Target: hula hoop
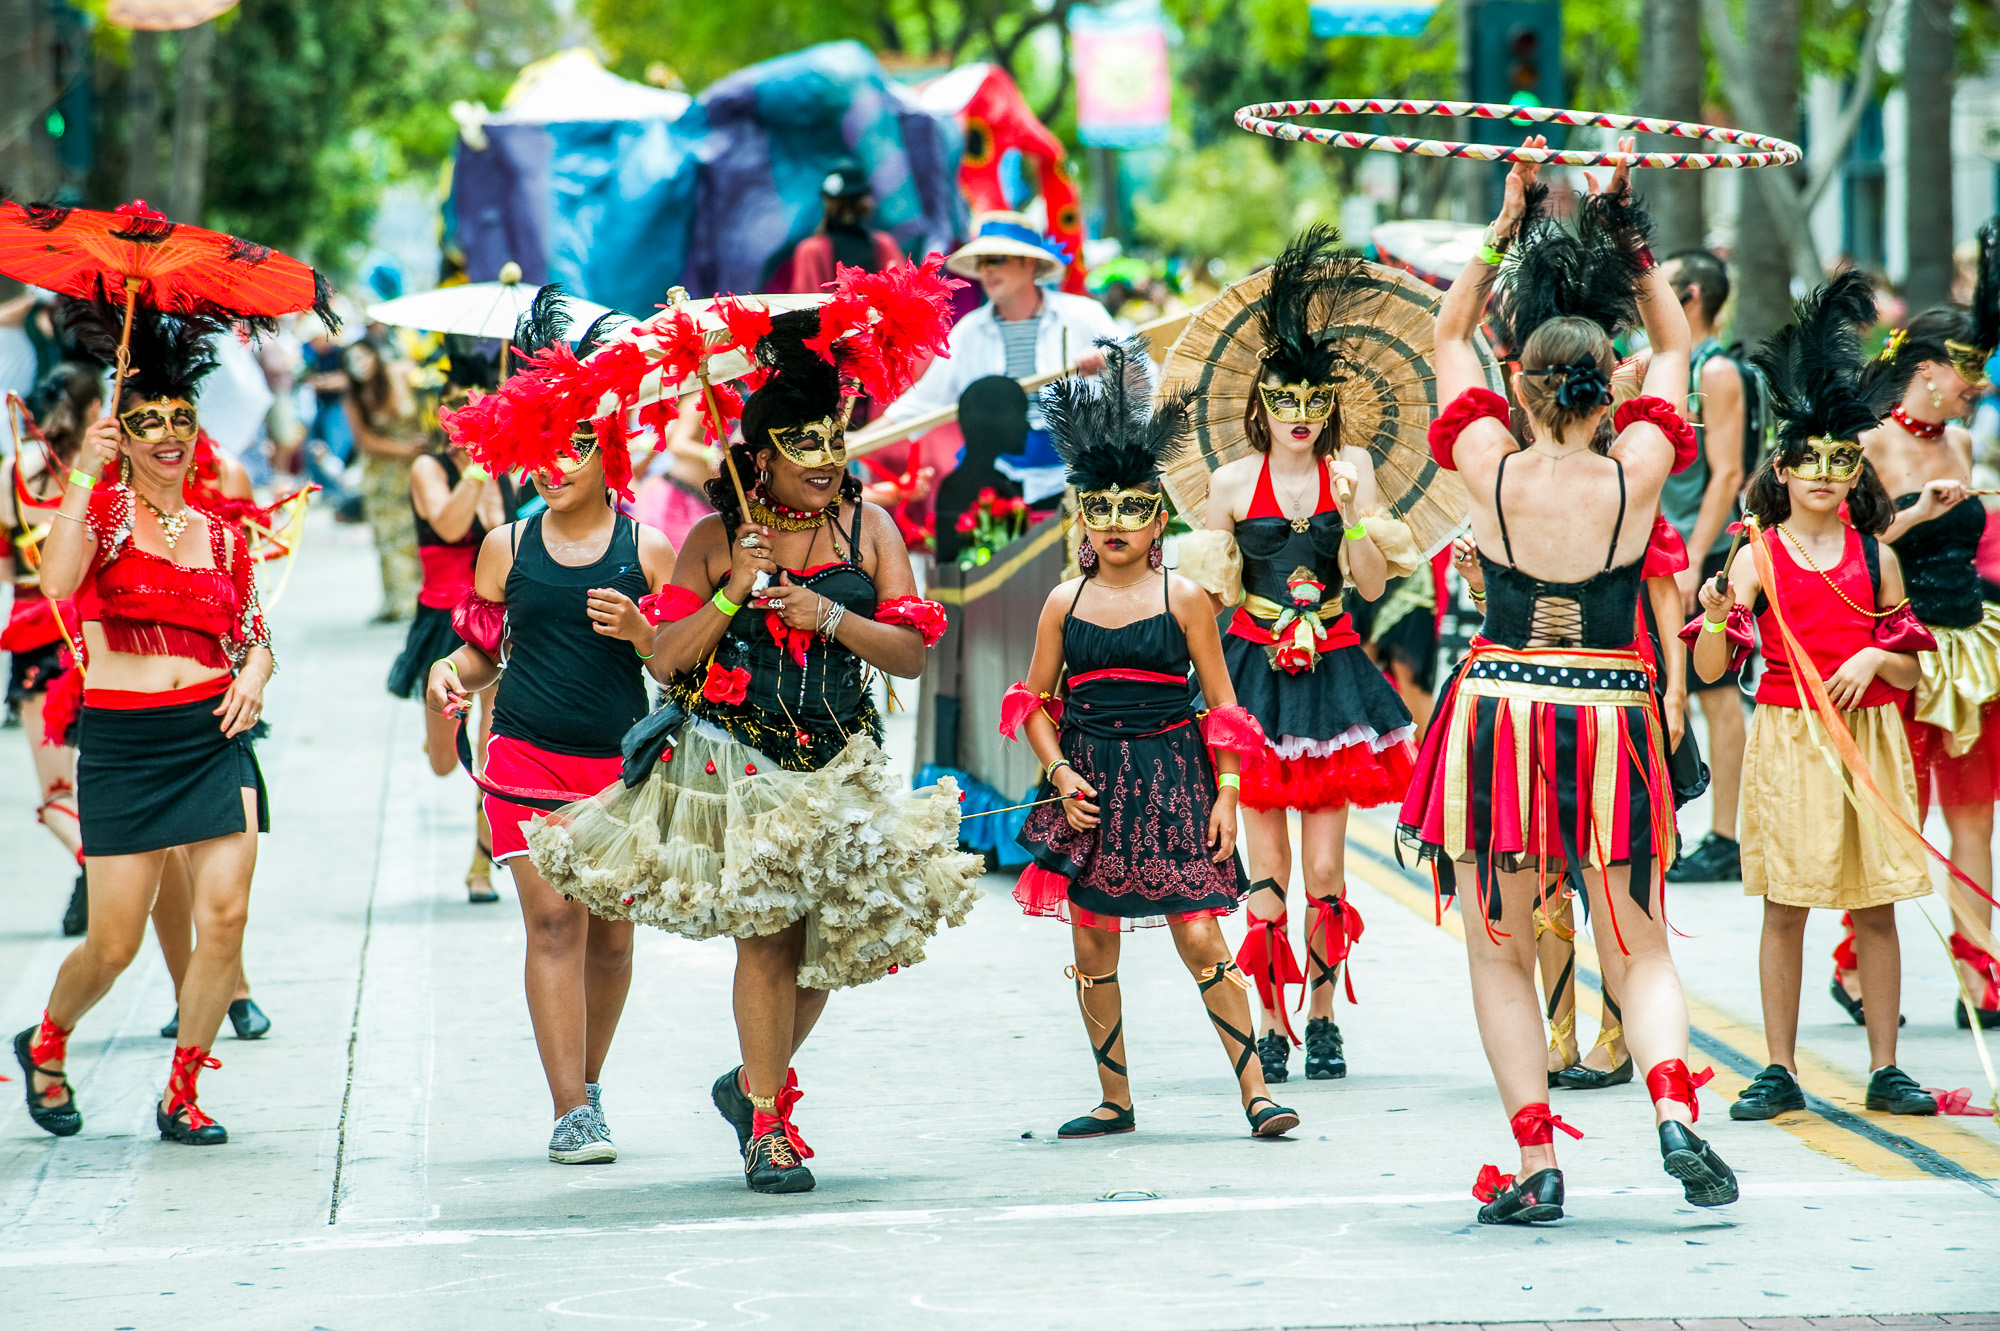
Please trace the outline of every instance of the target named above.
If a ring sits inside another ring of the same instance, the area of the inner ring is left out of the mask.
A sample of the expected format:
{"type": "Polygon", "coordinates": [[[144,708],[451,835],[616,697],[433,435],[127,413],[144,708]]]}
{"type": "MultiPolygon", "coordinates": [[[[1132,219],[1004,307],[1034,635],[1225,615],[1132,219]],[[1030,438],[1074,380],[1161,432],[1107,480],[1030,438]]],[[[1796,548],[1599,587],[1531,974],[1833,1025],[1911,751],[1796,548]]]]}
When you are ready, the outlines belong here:
{"type": "Polygon", "coordinates": [[[1803,157],[1800,147],[1788,141],[1743,130],[1667,119],[1495,103],[1350,98],[1261,103],[1240,108],[1233,119],[1241,129],[1275,138],[1343,148],[1484,161],[1590,166],[1683,169],[1755,168],[1796,164],[1803,157]],[[1354,115],[1359,114],[1424,115],[1627,130],[1741,146],[1750,151],[1711,153],[1588,151],[1481,144],[1310,128],[1287,123],[1288,118],[1306,115],[1354,115]]]}

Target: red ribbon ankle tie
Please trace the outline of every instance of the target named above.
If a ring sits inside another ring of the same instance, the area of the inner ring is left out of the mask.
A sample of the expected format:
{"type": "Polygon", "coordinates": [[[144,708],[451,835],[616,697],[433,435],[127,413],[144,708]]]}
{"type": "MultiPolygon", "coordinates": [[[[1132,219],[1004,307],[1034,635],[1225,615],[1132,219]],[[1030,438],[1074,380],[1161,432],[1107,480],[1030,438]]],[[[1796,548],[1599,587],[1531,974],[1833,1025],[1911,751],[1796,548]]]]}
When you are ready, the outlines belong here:
{"type": "Polygon", "coordinates": [[[1669,1098],[1678,1101],[1688,1107],[1693,1122],[1699,1120],[1699,1104],[1696,1090],[1714,1077],[1712,1066],[1697,1074],[1691,1073],[1683,1060],[1671,1059],[1658,1064],[1645,1075],[1650,1096],[1655,1103],[1669,1098]]]}
{"type": "Polygon", "coordinates": [[[1290,1023],[1284,994],[1288,985],[1304,985],[1305,977],[1290,943],[1287,930],[1288,915],[1268,920],[1253,918],[1236,958],[1237,966],[1254,981],[1260,1002],[1266,1010],[1278,1013],[1286,1034],[1295,1047],[1301,1043],[1290,1023]]]}
{"type": "Polygon", "coordinates": [[[59,1027],[54,1023],[45,1010],[39,1027],[30,1047],[30,1055],[35,1065],[44,1066],[55,1061],[66,1061],[66,1047],[67,1037],[70,1032],[59,1027]]]}
{"type": "Polygon", "coordinates": [[[1953,959],[1970,965],[1985,977],[1985,990],[1979,1005],[1982,1009],[1991,1010],[2000,1006],[2000,962],[1959,933],[1954,932],[1949,939],[1953,959]]]}
{"type": "Polygon", "coordinates": [[[1526,1105],[1511,1118],[1510,1125],[1517,1144],[1523,1146],[1543,1146],[1552,1144],[1555,1129],[1560,1129],[1575,1139],[1582,1139],[1584,1134],[1554,1114],[1547,1102],[1526,1105]]]}
{"type": "Polygon", "coordinates": [[[182,1108],[186,1109],[189,1129],[200,1129],[214,1121],[200,1110],[196,1102],[198,1077],[201,1069],[222,1067],[220,1060],[207,1056],[208,1050],[195,1047],[176,1047],[168,1085],[167,1115],[171,1118],[182,1108]]]}
{"type": "Polygon", "coordinates": [[[781,1129],[794,1152],[802,1160],[810,1158],[815,1154],[799,1134],[791,1121],[793,1110],[803,1093],[799,1088],[795,1069],[788,1069],[786,1083],[775,1098],[776,1113],[767,1113],[760,1109],[753,1109],[752,1140],[759,1138],[775,1128],[781,1129]]]}
{"type": "Polygon", "coordinates": [[[1833,950],[1832,955],[1836,968],[1842,971],[1858,971],[1858,958],[1855,946],[1855,935],[1851,914],[1843,913],[1840,922],[1844,932],[1833,950]]]}
{"type": "MultiPolygon", "coordinates": [[[[1342,896],[1321,898],[1308,896],[1308,903],[1313,913],[1307,931],[1307,947],[1309,959],[1314,955],[1312,950],[1315,940],[1324,938],[1325,950],[1320,956],[1326,970],[1337,970],[1347,962],[1353,946],[1362,934],[1364,925],[1358,910],[1342,896]]],[[[1351,1005],[1357,1003],[1349,967],[1343,974],[1347,998],[1351,1005]]]]}

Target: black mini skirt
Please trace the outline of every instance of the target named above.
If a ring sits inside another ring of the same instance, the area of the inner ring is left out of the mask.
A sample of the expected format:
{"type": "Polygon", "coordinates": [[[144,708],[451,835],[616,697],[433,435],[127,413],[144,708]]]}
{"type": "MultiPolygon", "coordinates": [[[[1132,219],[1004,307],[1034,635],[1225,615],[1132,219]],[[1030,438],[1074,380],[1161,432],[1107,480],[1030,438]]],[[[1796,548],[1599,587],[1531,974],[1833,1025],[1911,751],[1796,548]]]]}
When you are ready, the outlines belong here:
{"type": "Polygon", "coordinates": [[[77,791],[83,850],[86,857],[137,854],[244,832],[243,789],[256,791],[258,832],[269,831],[268,797],[249,735],[225,737],[215,711],[222,693],[207,698],[158,707],[130,709],[83,706],[78,731],[77,791]]]}

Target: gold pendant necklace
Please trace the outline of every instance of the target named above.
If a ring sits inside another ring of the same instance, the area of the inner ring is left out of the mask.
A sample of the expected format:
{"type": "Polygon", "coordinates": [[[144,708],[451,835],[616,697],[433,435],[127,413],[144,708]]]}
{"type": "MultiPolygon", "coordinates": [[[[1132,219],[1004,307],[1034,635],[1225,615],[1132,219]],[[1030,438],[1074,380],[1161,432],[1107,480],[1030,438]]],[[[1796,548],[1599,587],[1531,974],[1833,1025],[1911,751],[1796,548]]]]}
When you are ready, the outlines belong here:
{"type": "Polygon", "coordinates": [[[765,505],[754,495],[746,495],[746,513],[751,522],[781,531],[794,531],[813,530],[824,524],[827,519],[827,510],[823,509],[809,514],[796,511],[789,513],[780,513],[765,505]]]}
{"type": "Polygon", "coordinates": [[[178,540],[184,532],[189,519],[185,504],[170,515],[164,512],[144,495],[134,489],[133,493],[155,517],[171,554],[176,550],[178,540]]]}

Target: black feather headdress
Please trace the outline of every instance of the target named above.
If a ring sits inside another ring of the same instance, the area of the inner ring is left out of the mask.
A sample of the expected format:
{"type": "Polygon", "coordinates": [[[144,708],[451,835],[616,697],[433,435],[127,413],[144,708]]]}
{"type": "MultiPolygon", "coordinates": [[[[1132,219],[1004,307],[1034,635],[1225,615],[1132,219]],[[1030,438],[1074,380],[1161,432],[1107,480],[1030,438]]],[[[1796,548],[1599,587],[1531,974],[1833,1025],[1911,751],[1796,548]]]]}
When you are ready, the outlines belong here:
{"type": "Polygon", "coordinates": [[[1985,222],[1978,230],[1977,268],[1970,310],[1972,321],[1972,345],[1989,353],[2000,350],[2000,217],[1985,222]]]}
{"type": "Polygon", "coordinates": [[[1352,281],[1367,270],[1363,260],[1340,253],[1341,237],[1335,228],[1318,223],[1294,238],[1273,264],[1256,319],[1257,332],[1262,336],[1264,368],[1284,382],[1323,385],[1333,381],[1343,356],[1339,340],[1320,336],[1320,328],[1340,321],[1335,310],[1352,281]]]}
{"type": "MultiPolygon", "coordinates": [[[[202,380],[219,365],[211,338],[228,327],[221,318],[195,314],[170,315],[139,306],[133,310],[128,358],[129,371],[122,392],[146,399],[180,399],[194,402],[202,380]]],[[[123,306],[103,299],[89,300],[63,297],[57,307],[61,330],[86,354],[107,367],[115,365],[125,317],[123,306]]]]}
{"type": "Polygon", "coordinates": [[[517,321],[512,338],[513,354],[523,360],[566,340],[572,320],[566,292],[560,283],[550,282],[538,290],[529,307],[517,321]]]}
{"type": "Polygon", "coordinates": [[[757,342],[755,352],[758,366],[769,373],[746,405],[743,421],[744,438],[755,448],[765,447],[767,432],[840,417],[844,406],[840,371],[807,342],[820,335],[821,323],[818,309],[801,309],[772,315],[770,331],[757,342]]]}
{"type": "Polygon", "coordinates": [[[1176,393],[1154,405],[1146,366],[1147,346],[1143,337],[1126,340],[1097,339],[1105,363],[1095,379],[1065,378],[1045,388],[1040,404],[1052,444],[1068,468],[1068,480],[1081,494],[1138,487],[1158,481],[1165,467],[1175,461],[1190,439],[1190,393],[1176,393]]]}
{"type": "Polygon", "coordinates": [[[1547,186],[1537,185],[1530,189],[1503,274],[1504,295],[1492,317],[1493,328],[1515,357],[1538,326],[1564,316],[1588,318],[1613,338],[1638,323],[1638,295],[1650,266],[1647,255],[1653,226],[1649,216],[1627,192],[1589,195],[1578,208],[1574,232],[1546,214],[1547,186]]]}
{"type": "Polygon", "coordinates": [[[1794,321],[1765,340],[1752,359],[1769,381],[1772,408],[1779,422],[1780,456],[1813,438],[1852,440],[1874,427],[1901,397],[1909,376],[1863,376],[1861,332],[1875,321],[1876,308],[1873,284],[1865,273],[1851,269],[1839,274],[1794,305],[1794,321]]]}

